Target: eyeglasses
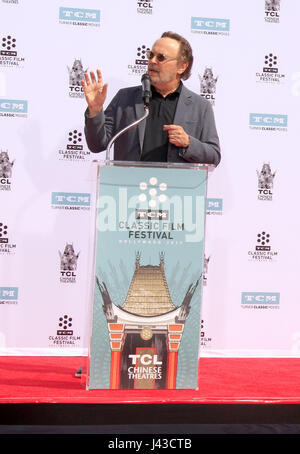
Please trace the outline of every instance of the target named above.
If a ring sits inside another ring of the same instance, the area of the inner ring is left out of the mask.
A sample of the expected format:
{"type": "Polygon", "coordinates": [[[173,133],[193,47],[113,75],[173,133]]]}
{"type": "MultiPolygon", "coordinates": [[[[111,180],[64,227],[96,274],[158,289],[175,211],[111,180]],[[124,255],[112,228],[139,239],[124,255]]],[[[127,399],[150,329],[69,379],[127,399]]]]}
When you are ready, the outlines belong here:
{"type": "Polygon", "coordinates": [[[155,57],[161,63],[166,61],[175,60],[178,58],[169,58],[164,55],[165,54],[159,53],[156,54],[152,51],[148,51],[147,50],[146,55],[148,59],[148,60],[152,60],[155,57]]]}

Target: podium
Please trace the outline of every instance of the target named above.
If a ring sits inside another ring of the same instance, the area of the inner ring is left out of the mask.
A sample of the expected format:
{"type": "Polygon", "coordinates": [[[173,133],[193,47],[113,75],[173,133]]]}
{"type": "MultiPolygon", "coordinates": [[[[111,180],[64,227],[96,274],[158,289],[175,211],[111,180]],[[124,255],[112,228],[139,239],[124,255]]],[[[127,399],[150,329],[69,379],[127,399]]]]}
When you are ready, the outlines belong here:
{"type": "Polygon", "coordinates": [[[198,366],[204,251],[207,179],[214,166],[198,164],[100,161],[93,163],[93,180],[95,205],[93,215],[91,255],[90,322],[88,363],[85,389],[131,390],[146,389],[156,390],[197,389],[198,366]]]}

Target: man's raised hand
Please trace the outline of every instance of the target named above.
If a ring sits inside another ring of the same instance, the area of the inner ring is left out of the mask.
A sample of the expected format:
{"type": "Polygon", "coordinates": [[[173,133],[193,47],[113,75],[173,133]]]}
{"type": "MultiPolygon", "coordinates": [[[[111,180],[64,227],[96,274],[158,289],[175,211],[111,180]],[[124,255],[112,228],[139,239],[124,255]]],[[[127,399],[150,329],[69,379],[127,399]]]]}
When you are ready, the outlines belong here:
{"type": "Polygon", "coordinates": [[[93,117],[97,115],[103,108],[104,103],[106,99],[107,93],[107,89],[108,85],[106,84],[103,85],[103,81],[101,71],[97,68],[97,81],[93,71],[90,72],[90,78],[87,72],[84,74],[84,78],[81,82],[88,106],[89,112],[89,117],[93,117]]]}

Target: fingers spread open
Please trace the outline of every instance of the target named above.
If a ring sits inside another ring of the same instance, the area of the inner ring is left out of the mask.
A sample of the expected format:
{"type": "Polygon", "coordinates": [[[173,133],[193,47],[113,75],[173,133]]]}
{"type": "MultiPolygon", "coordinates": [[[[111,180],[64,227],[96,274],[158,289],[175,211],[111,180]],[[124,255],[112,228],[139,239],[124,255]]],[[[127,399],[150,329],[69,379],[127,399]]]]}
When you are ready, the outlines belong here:
{"type": "Polygon", "coordinates": [[[100,70],[98,68],[97,70],[98,82],[101,82],[102,84],[102,74],[100,70]]]}
{"type": "MultiPolygon", "coordinates": [[[[89,77],[87,73],[84,73],[84,76],[86,84],[89,85],[90,83],[89,77]]],[[[83,83],[85,82],[83,81],[82,81],[83,83]]]]}
{"type": "Polygon", "coordinates": [[[91,70],[90,75],[92,83],[95,83],[96,82],[96,78],[94,72],[92,71],[91,70]]]}

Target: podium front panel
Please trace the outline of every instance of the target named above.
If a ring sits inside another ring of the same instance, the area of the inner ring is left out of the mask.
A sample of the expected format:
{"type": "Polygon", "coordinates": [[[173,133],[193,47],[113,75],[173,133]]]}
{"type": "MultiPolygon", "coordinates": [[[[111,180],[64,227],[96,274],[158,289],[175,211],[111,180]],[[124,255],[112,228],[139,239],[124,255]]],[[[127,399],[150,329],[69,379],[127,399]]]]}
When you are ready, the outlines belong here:
{"type": "Polygon", "coordinates": [[[94,272],[91,331],[87,389],[196,389],[197,385],[203,257],[204,251],[207,168],[188,168],[119,165],[107,166],[99,166],[99,177],[97,181],[98,196],[95,218],[94,272]]]}

